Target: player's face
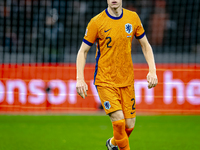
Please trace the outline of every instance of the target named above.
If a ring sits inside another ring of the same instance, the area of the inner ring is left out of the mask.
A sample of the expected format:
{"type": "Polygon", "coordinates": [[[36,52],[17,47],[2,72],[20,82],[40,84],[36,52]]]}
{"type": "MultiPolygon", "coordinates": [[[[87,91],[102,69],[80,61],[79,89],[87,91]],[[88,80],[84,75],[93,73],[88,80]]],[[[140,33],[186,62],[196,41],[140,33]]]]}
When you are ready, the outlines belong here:
{"type": "Polygon", "coordinates": [[[122,0],[107,0],[108,6],[113,9],[118,9],[116,8],[122,7],[122,0]]]}

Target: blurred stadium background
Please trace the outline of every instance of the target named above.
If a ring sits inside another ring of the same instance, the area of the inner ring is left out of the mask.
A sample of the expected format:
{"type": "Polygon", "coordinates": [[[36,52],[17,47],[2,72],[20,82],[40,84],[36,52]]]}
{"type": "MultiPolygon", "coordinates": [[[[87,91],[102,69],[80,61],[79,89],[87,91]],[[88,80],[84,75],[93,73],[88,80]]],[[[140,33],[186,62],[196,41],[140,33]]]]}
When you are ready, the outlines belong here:
{"type": "MultiPolygon", "coordinates": [[[[6,113],[11,112],[50,112],[55,111],[59,112],[74,111],[99,111],[100,107],[100,103],[94,87],[92,84],[95,61],[95,46],[92,47],[88,55],[86,69],[86,80],[89,86],[89,93],[87,99],[83,101],[76,93],[75,84],[76,75],[75,68],[76,55],[78,51],[84,35],[87,24],[93,16],[104,10],[107,6],[107,2],[98,0],[41,0],[0,0],[0,72],[0,112],[6,113]]],[[[154,90],[147,90],[145,80],[148,69],[139,44],[136,39],[133,42],[132,55],[135,68],[136,101],[138,112],[181,113],[185,113],[200,114],[200,0],[123,0],[123,7],[135,11],[139,14],[149,40],[153,48],[157,65],[159,84],[154,90]]]]}
{"type": "MultiPolygon", "coordinates": [[[[87,63],[85,70],[85,78],[89,87],[88,96],[84,101],[76,93],[76,70],[75,66],[76,56],[83,38],[87,24],[93,16],[104,10],[107,6],[107,0],[0,0],[0,121],[0,150],[61,150],[65,149],[70,150],[84,149],[93,150],[106,149],[105,142],[108,138],[112,136],[112,127],[108,117],[104,114],[95,88],[93,84],[93,78],[95,62],[95,46],[92,47],[88,54],[87,63]]],[[[200,125],[200,14],[200,0],[123,0],[123,7],[137,12],[141,19],[148,38],[153,48],[157,67],[157,72],[159,83],[156,88],[148,91],[146,80],[146,76],[148,72],[148,68],[138,41],[134,39],[133,44],[132,52],[135,74],[136,108],[137,112],[137,121],[133,134],[130,138],[130,147],[137,150],[144,150],[148,149],[153,150],[199,150],[200,144],[200,125]]]]}

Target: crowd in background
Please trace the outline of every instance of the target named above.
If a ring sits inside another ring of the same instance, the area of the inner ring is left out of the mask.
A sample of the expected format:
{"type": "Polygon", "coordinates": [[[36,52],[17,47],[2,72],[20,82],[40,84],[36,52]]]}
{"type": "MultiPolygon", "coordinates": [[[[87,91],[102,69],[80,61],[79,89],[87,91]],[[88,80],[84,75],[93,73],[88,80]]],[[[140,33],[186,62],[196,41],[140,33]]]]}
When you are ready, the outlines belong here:
{"type": "MultiPolygon", "coordinates": [[[[35,61],[40,60],[44,62],[64,62],[64,55],[69,55],[76,54],[82,41],[87,24],[92,17],[104,10],[107,6],[107,1],[94,0],[73,0],[69,1],[63,0],[2,0],[0,3],[0,52],[2,55],[11,54],[35,55],[35,61]]],[[[200,53],[200,1],[192,0],[123,0],[123,7],[135,11],[139,14],[149,40],[153,48],[155,53],[162,53],[160,54],[169,53],[200,53]]],[[[137,53],[141,53],[137,40],[133,40],[133,54],[137,53]]],[[[93,48],[91,53],[95,53],[95,48],[93,48]]]]}

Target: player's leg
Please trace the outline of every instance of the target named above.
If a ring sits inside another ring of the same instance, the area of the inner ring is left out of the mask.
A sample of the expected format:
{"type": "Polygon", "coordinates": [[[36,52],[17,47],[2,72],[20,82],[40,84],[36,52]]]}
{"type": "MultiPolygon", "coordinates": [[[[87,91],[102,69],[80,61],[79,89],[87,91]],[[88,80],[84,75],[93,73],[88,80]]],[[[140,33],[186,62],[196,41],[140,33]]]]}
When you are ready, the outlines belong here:
{"type": "Polygon", "coordinates": [[[109,114],[110,118],[112,122],[113,128],[113,133],[114,137],[111,138],[111,145],[117,145],[119,148],[121,150],[121,149],[126,150],[130,150],[128,137],[125,128],[126,130],[126,122],[124,118],[124,115],[122,110],[118,110],[118,111],[113,112],[109,114]]]}
{"type": "MultiPolygon", "coordinates": [[[[121,95],[121,104],[123,112],[123,113],[125,120],[125,131],[128,137],[130,136],[134,128],[135,124],[136,117],[135,106],[135,98],[134,85],[132,85],[127,87],[121,88],[120,87],[121,95]]],[[[111,140],[110,139],[112,145],[117,145],[117,143],[115,137],[112,137],[111,140]]],[[[111,119],[112,121],[112,118],[111,119]]]]}
{"type": "MultiPolygon", "coordinates": [[[[136,118],[129,118],[125,119],[125,130],[128,137],[130,136],[135,126],[135,122],[136,118]]],[[[118,144],[115,142],[115,138],[113,136],[110,140],[112,145],[116,146],[118,144]]]]}
{"type": "MultiPolygon", "coordinates": [[[[128,118],[126,119],[125,120],[125,130],[128,137],[129,137],[133,130],[135,126],[135,122],[136,118],[128,118]]],[[[115,141],[114,137],[112,137],[111,140],[112,145],[116,145],[115,146],[117,145],[115,141]]],[[[114,119],[116,118],[111,118],[111,120],[114,119]]],[[[116,115],[119,116],[121,115],[116,115]]]]}
{"type": "Polygon", "coordinates": [[[121,98],[119,88],[97,86],[97,90],[103,107],[107,115],[108,113],[112,122],[114,138],[116,139],[117,146],[116,144],[114,145],[112,144],[110,139],[108,140],[106,144],[108,148],[108,150],[118,150],[117,145],[120,147],[125,148],[122,150],[129,150],[129,146],[128,137],[125,130],[125,121],[121,105],[121,98]]]}
{"type": "MultiPolygon", "coordinates": [[[[132,118],[126,118],[125,121],[125,130],[128,137],[130,136],[135,126],[136,117],[132,118]]],[[[117,144],[114,137],[113,136],[110,140],[112,145],[116,146],[117,144]]]]}
{"type": "Polygon", "coordinates": [[[136,116],[136,111],[135,104],[136,106],[135,99],[135,94],[134,85],[131,85],[123,88],[121,88],[122,98],[122,108],[126,122],[126,129],[125,129],[128,136],[129,137],[133,130],[135,126],[136,116]]]}

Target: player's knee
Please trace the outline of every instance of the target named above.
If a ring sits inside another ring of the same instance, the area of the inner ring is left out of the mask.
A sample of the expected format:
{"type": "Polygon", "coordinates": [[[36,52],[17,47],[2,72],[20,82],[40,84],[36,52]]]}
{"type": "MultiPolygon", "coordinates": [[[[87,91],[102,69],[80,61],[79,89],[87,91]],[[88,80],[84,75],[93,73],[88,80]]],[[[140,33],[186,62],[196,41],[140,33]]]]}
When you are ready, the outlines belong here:
{"type": "Polygon", "coordinates": [[[135,126],[135,124],[136,118],[129,118],[125,120],[126,122],[126,128],[128,129],[136,127],[135,126]]]}
{"type": "Polygon", "coordinates": [[[112,122],[115,121],[121,120],[125,118],[124,117],[122,110],[118,110],[118,111],[113,112],[109,114],[110,118],[112,122]]]}

